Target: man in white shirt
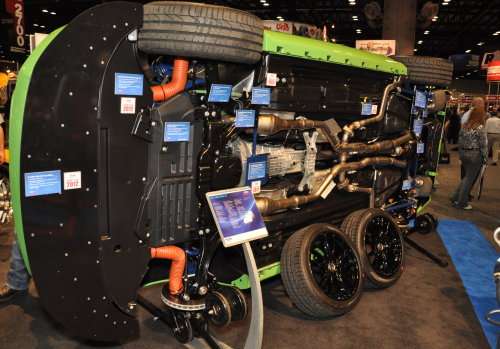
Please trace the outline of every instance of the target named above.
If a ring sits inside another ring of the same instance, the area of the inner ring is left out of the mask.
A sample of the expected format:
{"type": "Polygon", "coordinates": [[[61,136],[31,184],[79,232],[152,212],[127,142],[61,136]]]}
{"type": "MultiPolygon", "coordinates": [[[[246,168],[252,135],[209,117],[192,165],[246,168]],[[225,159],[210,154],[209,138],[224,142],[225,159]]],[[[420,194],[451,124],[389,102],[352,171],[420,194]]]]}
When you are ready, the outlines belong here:
{"type": "Polygon", "coordinates": [[[500,118],[498,115],[498,109],[492,117],[488,118],[485,124],[485,129],[487,133],[488,141],[489,146],[492,151],[493,165],[496,166],[499,158],[500,146],[500,118]]]}

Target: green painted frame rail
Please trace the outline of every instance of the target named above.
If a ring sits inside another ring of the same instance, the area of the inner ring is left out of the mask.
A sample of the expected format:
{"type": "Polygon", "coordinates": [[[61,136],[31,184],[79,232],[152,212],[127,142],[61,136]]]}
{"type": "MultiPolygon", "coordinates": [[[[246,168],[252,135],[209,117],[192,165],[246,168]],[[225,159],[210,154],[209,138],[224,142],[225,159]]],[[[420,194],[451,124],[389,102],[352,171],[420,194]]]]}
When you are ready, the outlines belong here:
{"type": "Polygon", "coordinates": [[[365,69],[384,72],[396,75],[407,75],[407,69],[405,65],[388,57],[364,51],[338,44],[329,43],[318,40],[284,33],[269,31],[264,31],[263,51],[275,54],[296,57],[304,59],[313,60],[355,67],[365,69]]]}
{"type": "Polygon", "coordinates": [[[14,217],[16,238],[18,246],[28,271],[31,275],[31,270],[26,247],[22,217],[21,198],[21,176],[20,169],[21,153],[22,135],[25,107],[32,74],[39,59],[50,44],[63,29],[65,27],[61,27],[53,32],[43,40],[27,59],[21,68],[18,75],[15,89],[13,94],[10,113],[9,133],[10,159],[9,172],[12,196],[12,202],[14,217]]]}

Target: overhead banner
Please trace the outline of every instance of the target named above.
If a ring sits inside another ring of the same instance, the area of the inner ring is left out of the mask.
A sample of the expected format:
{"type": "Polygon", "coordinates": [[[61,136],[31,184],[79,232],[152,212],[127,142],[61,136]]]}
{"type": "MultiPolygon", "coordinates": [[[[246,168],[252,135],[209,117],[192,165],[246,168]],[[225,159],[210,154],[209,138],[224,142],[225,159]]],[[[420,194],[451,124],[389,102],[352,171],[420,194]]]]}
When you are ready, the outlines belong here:
{"type": "Polygon", "coordinates": [[[25,13],[24,0],[5,0],[5,9],[8,14],[12,17],[13,21],[11,30],[9,30],[10,52],[15,53],[26,53],[25,20],[25,13]]]}
{"type": "Polygon", "coordinates": [[[383,55],[388,56],[394,55],[396,52],[396,40],[356,40],[356,48],[361,50],[383,55]]]}

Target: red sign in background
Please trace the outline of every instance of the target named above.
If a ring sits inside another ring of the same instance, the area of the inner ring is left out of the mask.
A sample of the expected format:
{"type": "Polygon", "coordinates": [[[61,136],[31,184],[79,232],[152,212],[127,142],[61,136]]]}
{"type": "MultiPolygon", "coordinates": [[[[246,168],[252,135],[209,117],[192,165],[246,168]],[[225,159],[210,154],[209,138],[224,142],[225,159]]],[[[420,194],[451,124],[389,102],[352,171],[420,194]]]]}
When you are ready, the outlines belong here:
{"type": "Polygon", "coordinates": [[[24,53],[26,44],[25,29],[25,11],[24,0],[5,0],[5,6],[6,12],[12,16],[13,21],[12,26],[13,26],[10,37],[11,41],[10,46],[10,51],[16,53],[24,53]]]}
{"type": "Polygon", "coordinates": [[[500,60],[495,60],[491,62],[490,62],[488,66],[487,75],[487,81],[490,82],[500,82],[500,60]]]}

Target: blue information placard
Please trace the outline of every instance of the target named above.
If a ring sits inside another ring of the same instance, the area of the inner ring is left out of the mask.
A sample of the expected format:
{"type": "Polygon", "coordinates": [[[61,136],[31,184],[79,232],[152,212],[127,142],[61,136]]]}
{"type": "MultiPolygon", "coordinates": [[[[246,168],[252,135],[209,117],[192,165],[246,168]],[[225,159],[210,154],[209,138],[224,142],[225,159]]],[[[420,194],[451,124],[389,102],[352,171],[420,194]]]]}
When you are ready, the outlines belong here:
{"type": "Polygon", "coordinates": [[[61,170],[55,170],[51,171],[32,172],[24,173],[25,191],[25,197],[29,197],[46,195],[55,194],[61,194],[62,191],[61,186],[61,170]]]}
{"type": "Polygon", "coordinates": [[[372,104],[370,103],[362,103],[362,106],[361,115],[371,115],[372,113],[372,104]]]}
{"type": "Polygon", "coordinates": [[[417,154],[423,154],[425,151],[425,143],[421,142],[420,142],[418,143],[417,144],[417,154]]]}
{"type": "Polygon", "coordinates": [[[185,142],[190,140],[190,132],[191,124],[188,122],[166,122],[164,129],[164,142],[185,142]]]}
{"type": "Polygon", "coordinates": [[[255,110],[237,110],[236,112],[235,127],[240,128],[252,128],[255,126],[255,122],[256,114],[255,110]]]}
{"type": "Polygon", "coordinates": [[[252,156],[247,159],[247,174],[246,183],[249,184],[253,181],[257,181],[259,180],[263,182],[267,182],[268,170],[268,154],[259,154],[261,155],[252,156]]]}
{"type": "Polygon", "coordinates": [[[414,103],[416,107],[424,109],[427,108],[427,97],[426,93],[418,90],[416,90],[415,93],[415,101],[414,103]]]}
{"type": "Polygon", "coordinates": [[[252,95],[251,104],[258,105],[269,105],[271,102],[271,92],[270,88],[264,88],[254,87],[252,90],[252,95]]]}
{"type": "Polygon", "coordinates": [[[143,96],[143,92],[144,76],[141,74],[117,73],[115,74],[115,92],[114,90],[115,95],[139,96],[143,96]]]}
{"type": "Polygon", "coordinates": [[[211,87],[209,95],[208,102],[217,103],[224,103],[229,101],[231,96],[232,91],[232,87],[231,85],[221,84],[212,84],[211,87]]]}
{"type": "Polygon", "coordinates": [[[423,120],[421,119],[416,119],[414,122],[413,128],[413,132],[414,132],[416,136],[420,136],[422,132],[423,128],[423,120]]]}
{"type": "Polygon", "coordinates": [[[402,190],[408,190],[412,189],[413,185],[413,180],[409,179],[407,179],[403,181],[402,190]]]}
{"type": "Polygon", "coordinates": [[[229,247],[268,236],[268,233],[260,212],[257,207],[251,188],[247,187],[237,188],[207,193],[206,195],[214,220],[216,223],[220,236],[224,246],[229,247]]]}

